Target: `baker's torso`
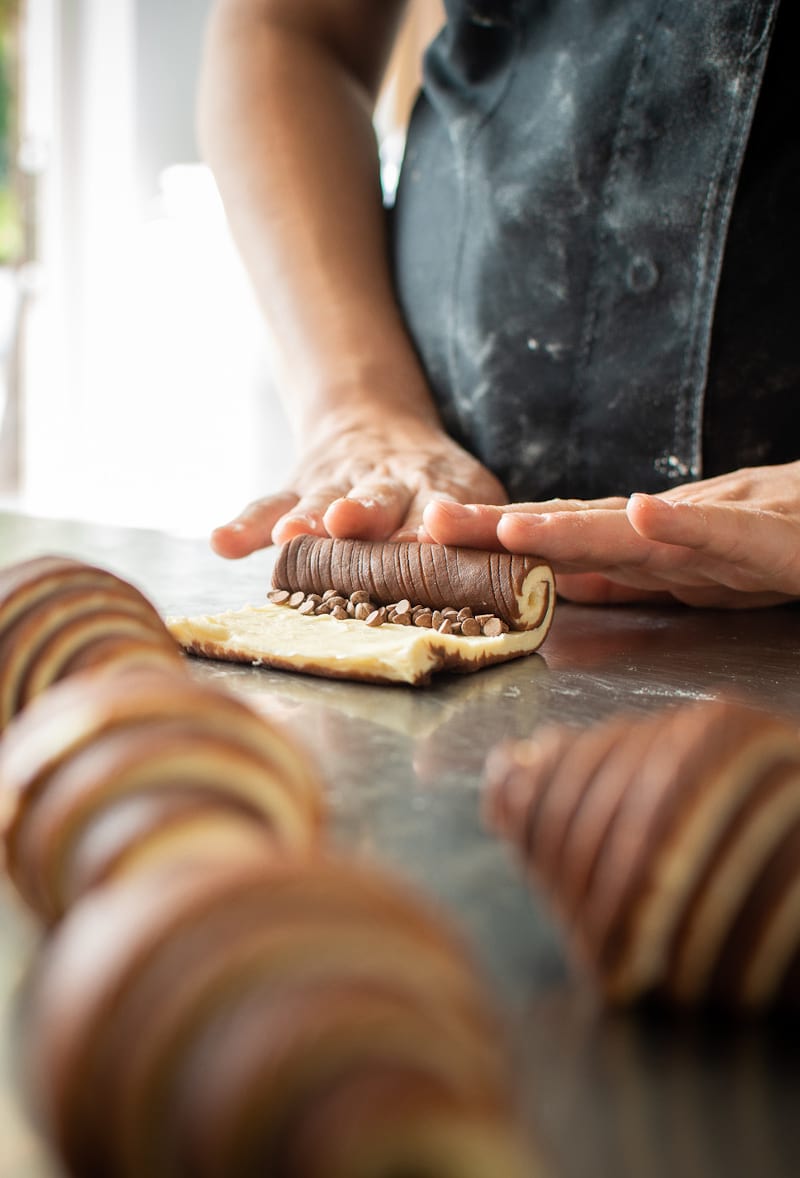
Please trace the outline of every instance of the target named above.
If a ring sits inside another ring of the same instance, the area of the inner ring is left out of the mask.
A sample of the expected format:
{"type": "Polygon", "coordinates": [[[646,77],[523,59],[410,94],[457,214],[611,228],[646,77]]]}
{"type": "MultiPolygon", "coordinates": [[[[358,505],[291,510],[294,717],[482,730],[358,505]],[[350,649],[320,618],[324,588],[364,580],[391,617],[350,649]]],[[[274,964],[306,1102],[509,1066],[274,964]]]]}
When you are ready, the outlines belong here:
{"type": "Polygon", "coordinates": [[[800,380],[800,351],[788,326],[800,303],[778,299],[799,259],[795,238],[785,248],[780,239],[800,196],[800,140],[784,108],[799,93],[789,62],[787,27],[798,19],[776,0],[702,0],[693,6],[674,0],[449,0],[447,25],[426,56],[425,87],[412,121],[393,220],[396,283],[405,315],[448,428],[501,477],[513,499],[651,491],[741,465],[800,457],[790,399],[800,380]]]}

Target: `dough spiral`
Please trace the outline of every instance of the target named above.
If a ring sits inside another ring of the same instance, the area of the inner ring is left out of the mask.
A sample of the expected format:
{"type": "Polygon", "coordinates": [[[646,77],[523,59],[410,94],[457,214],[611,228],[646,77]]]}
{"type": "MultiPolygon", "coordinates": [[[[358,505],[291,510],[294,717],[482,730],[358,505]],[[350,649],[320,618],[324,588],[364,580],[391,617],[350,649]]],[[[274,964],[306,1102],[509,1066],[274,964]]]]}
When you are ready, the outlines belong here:
{"type": "Polygon", "coordinates": [[[112,665],[181,665],[180,652],[155,608],[137,588],[108,570],[65,557],[43,556],[0,569],[0,731],[34,698],[57,680],[89,667],[106,668],[112,665]]]}
{"type": "Polygon", "coordinates": [[[39,1116],[71,1175],[131,1178],[190,1175],[194,1178],[387,1178],[402,1173],[451,1178],[531,1178],[509,1122],[509,1099],[499,1035],[468,957],[446,927],[403,887],[371,868],[320,856],[310,860],[247,861],[142,874],[94,893],[65,918],[51,941],[34,986],[29,1065],[39,1116]]]}
{"type": "Polygon", "coordinates": [[[359,589],[368,592],[372,602],[386,604],[406,599],[415,605],[424,605],[436,609],[469,606],[475,614],[494,614],[516,630],[533,629],[542,624],[555,597],[553,575],[548,565],[536,557],[414,542],[381,543],[357,540],[338,540],[301,535],[290,540],[279,552],[273,575],[274,587],[320,594],[331,588],[348,596],[359,589]]]}
{"type": "Polygon", "coordinates": [[[489,822],[516,845],[536,884],[546,892],[567,928],[577,957],[593,973],[610,1002],[629,1003],[651,995],[679,1006],[712,1003],[735,1009],[761,1010],[774,1004],[797,1007],[800,1000],[800,736],[786,723],[738,702],[721,700],[694,704],[646,718],[618,717],[584,731],[556,725],[527,740],[495,750],[487,764],[489,822]]]}
{"type": "Polygon", "coordinates": [[[0,827],[4,839],[7,870],[21,895],[50,924],[90,886],[121,871],[142,870],[152,861],[193,857],[205,860],[235,856],[238,846],[271,842],[277,848],[306,851],[316,842],[322,817],[321,784],[306,757],[286,734],[232,695],[176,672],[130,669],[99,676],[89,671],[56,685],[33,702],[10,725],[0,743],[0,827]]]}

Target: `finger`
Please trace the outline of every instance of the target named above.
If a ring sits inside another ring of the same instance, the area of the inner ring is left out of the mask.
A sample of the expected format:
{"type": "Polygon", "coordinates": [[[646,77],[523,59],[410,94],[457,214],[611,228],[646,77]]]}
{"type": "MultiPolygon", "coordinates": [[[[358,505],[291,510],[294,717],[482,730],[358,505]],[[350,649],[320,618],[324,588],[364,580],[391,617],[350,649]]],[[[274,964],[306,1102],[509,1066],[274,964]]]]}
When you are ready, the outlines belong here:
{"type": "Polygon", "coordinates": [[[503,546],[511,552],[536,554],[554,563],[574,566],[574,570],[596,571],[619,565],[643,565],[654,557],[654,544],[636,532],[624,511],[596,509],[589,511],[573,511],[537,514],[507,513],[500,518],[497,527],[497,536],[503,546]]]}
{"type": "Polygon", "coordinates": [[[440,498],[425,507],[422,518],[425,535],[437,543],[497,550],[500,546],[497,531],[504,509],[496,506],[471,504],[466,505],[440,498]]]}
{"type": "Polygon", "coordinates": [[[324,525],[330,535],[339,538],[355,538],[371,540],[383,540],[392,534],[405,520],[412,497],[412,493],[406,484],[394,479],[366,480],[353,486],[345,495],[334,500],[329,506],[324,516],[324,525]]]}
{"type": "Polygon", "coordinates": [[[423,522],[424,513],[429,504],[436,502],[456,502],[453,495],[443,491],[435,491],[426,489],[418,492],[411,501],[405,519],[401,525],[390,537],[391,541],[434,542],[433,537],[428,534],[423,522]]]}
{"type": "Polygon", "coordinates": [[[286,513],[276,521],[272,534],[273,543],[284,544],[297,535],[306,534],[325,536],[329,535],[324,523],[324,516],[331,503],[342,496],[346,489],[340,485],[329,485],[304,495],[295,502],[286,513]]]}
{"type": "Polygon", "coordinates": [[[294,492],[286,491],[252,502],[233,520],[214,529],[210,539],[211,546],[217,554],[229,559],[239,559],[271,544],[273,529],[280,518],[297,503],[298,497],[294,492]]]}
{"type": "Polygon", "coordinates": [[[800,528],[792,518],[775,513],[727,504],[701,504],[666,500],[660,497],[637,494],[630,497],[627,513],[633,527],[643,536],[663,543],[676,544],[701,552],[704,557],[745,570],[757,577],[761,585],[781,593],[800,594],[800,528]]]}

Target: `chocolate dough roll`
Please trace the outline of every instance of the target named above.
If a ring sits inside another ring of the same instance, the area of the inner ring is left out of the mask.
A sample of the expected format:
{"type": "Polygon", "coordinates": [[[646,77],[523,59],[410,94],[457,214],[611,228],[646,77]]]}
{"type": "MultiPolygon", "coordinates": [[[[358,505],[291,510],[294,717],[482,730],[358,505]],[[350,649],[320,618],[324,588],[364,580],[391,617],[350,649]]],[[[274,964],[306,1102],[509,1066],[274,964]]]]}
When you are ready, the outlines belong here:
{"type": "Polygon", "coordinates": [[[473,614],[494,614],[516,630],[532,629],[539,625],[549,605],[549,596],[541,592],[542,568],[550,569],[539,557],[440,545],[408,542],[389,543],[321,538],[304,535],[293,538],[280,550],[273,574],[274,588],[321,594],[332,588],[346,597],[359,589],[368,592],[373,603],[388,604],[404,600],[434,609],[471,607],[473,614]]]}
{"type": "Polygon", "coordinates": [[[227,691],[193,681],[181,671],[85,671],[46,690],[10,723],[0,744],[0,842],[9,876],[24,901],[51,925],[88,890],[111,878],[162,862],[235,860],[255,846],[263,854],[309,852],[316,844],[322,820],[322,788],[313,765],[288,735],[227,691]]]}
{"type": "Polygon", "coordinates": [[[110,571],[65,557],[43,556],[0,569],[0,731],[22,708],[56,681],[85,665],[180,663],[180,653],[153,604],[134,586],[110,571]]]}
{"type": "Polygon", "coordinates": [[[433,1178],[531,1178],[539,1172],[526,1156],[515,1129],[503,1040],[469,954],[447,924],[412,893],[378,869],[320,856],[309,860],[242,861],[170,872],[147,872],[99,890],[75,907],[47,946],[35,972],[23,1042],[32,1097],[39,1122],[70,1176],[197,1178],[381,1178],[417,1175],[433,1178]]]}
{"type": "Polygon", "coordinates": [[[788,723],[735,701],[700,702],[647,717],[618,716],[580,732],[565,726],[549,726],[530,739],[496,748],[487,762],[489,822],[519,849],[524,865],[559,914],[577,959],[596,979],[608,1000],[619,1005],[650,997],[682,1006],[711,1003],[735,1010],[758,1011],[771,1007],[800,1009],[800,736],[788,723]]]}

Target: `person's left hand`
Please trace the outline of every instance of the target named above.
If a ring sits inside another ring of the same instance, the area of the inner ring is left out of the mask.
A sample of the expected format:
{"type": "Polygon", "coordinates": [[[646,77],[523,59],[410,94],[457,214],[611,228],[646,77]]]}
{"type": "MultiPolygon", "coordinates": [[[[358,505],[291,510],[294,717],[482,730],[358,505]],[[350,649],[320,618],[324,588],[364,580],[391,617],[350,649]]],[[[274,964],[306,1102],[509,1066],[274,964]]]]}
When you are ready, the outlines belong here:
{"type": "Polygon", "coordinates": [[[800,597],[800,461],[784,465],[744,469],[660,493],[589,501],[567,500],[512,504],[502,507],[436,502],[425,508],[423,540],[536,554],[551,562],[556,572],[559,593],[568,600],[587,603],[617,603],[650,600],[671,600],[694,606],[741,608],[768,606],[800,597]]]}

